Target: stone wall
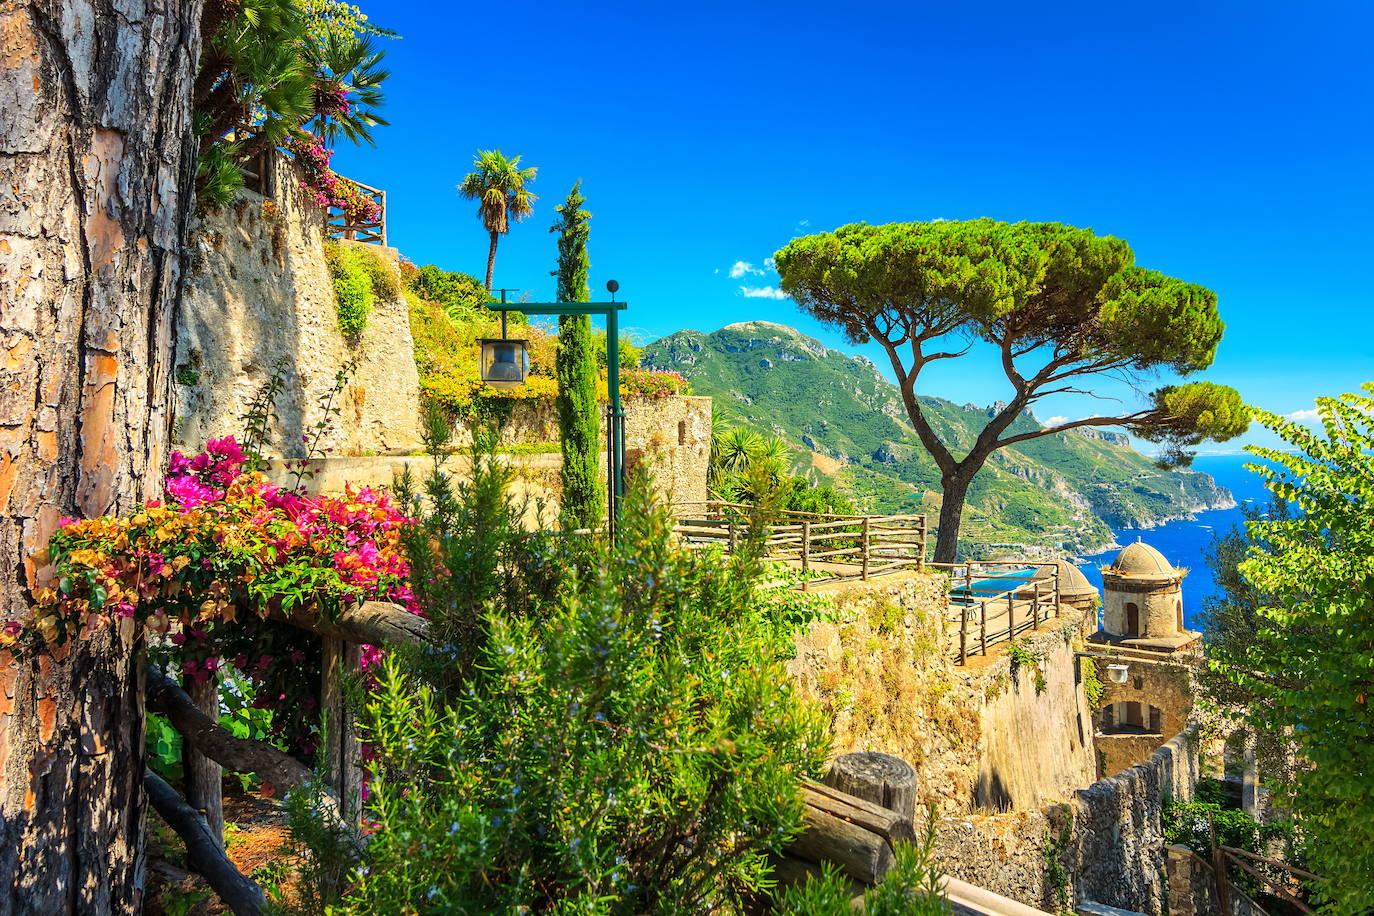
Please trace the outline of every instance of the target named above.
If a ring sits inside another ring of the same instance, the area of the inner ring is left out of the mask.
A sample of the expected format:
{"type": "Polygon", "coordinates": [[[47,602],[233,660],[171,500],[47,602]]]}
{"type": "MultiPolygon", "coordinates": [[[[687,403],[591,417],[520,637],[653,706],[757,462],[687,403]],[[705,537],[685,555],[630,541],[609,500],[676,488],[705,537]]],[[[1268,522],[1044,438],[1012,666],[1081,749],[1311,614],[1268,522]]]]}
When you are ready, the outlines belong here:
{"type": "MultiPolygon", "coordinates": [[[[627,464],[643,463],[651,472],[662,500],[679,502],[705,500],[710,443],[711,399],[707,397],[671,397],[625,404],[627,464]]],[[[430,471],[434,461],[427,455],[399,456],[338,456],[314,462],[313,477],[303,482],[314,492],[338,492],[350,483],[356,486],[390,486],[394,478],[408,468],[417,481],[430,471]]],[[[498,457],[515,471],[511,495],[526,506],[526,524],[553,524],[558,517],[561,494],[561,454],[555,453],[503,454],[498,457]]],[[[531,438],[552,421],[552,434],[557,441],[557,422],[550,409],[520,408],[510,418],[520,437],[507,445],[532,444],[544,441],[531,438]]],[[[459,453],[444,459],[444,470],[461,480],[468,475],[469,459],[459,453]]],[[[278,460],[269,473],[276,479],[285,480],[288,472],[278,460]]],[[[604,453],[600,463],[604,482],[604,453]]]]}
{"type": "Polygon", "coordinates": [[[1137,650],[1126,653],[1094,647],[1097,675],[1104,688],[1100,708],[1094,711],[1095,743],[1102,759],[1102,775],[1115,774],[1147,759],[1155,749],[1183,731],[1192,713],[1193,705],[1192,671],[1190,665],[1196,658],[1190,654],[1174,656],[1137,650]],[[1160,728],[1148,734],[1103,734],[1101,728],[1105,706],[1127,703],[1139,703],[1143,721],[1148,727],[1150,706],[1160,710],[1160,728]],[[1126,683],[1116,684],[1108,676],[1108,665],[1124,665],[1128,668],[1126,683]]]}
{"type": "Polygon", "coordinates": [[[1148,761],[1075,792],[1069,802],[1037,811],[985,816],[942,818],[938,823],[937,866],[945,873],[1032,906],[1054,911],[1087,900],[1141,913],[1161,913],[1166,901],[1165,854],[1160,816],[1164,797],[1191,800],[1199,773],[1196,743],[1184,733],[1154,751],[1148,761]]]}
{"type": "MultiPolygon", "coordinates": [[[[418,382],[407,308],[403,300],[377,302],[359,339],[350,343],[339,330],[332,277],[324,257],[323,213],[303,197],[295,165],[280,156],[270,170],[270,198],[243,189],[230,207],[199,219],[190,242],[193,253],[178,323],[175,445],[184,451],[199,450],[208,438],[242,434],[244,412],[279,360],[284,368],[285,386],[276,403],[277,418],[269,454],[301,455],[301,438],[321,417],[318,399],[334,385],[336,372],[352,358],[359,366],[342,395],[336,427],[322,442],[337,455],[399,454],[419,448],[418,382]]],[[[395,250],[368,246],[394,261],[395,250]]]]}
{"type": "Polygon", "coordinates": [[[1072,643],[1082,618],[1076,614],[1055,619],[1019,642],[1043,659],[1040,665],[1017,665],[1000,649],[963,667],[953,664],[958,631],[947,621],[946,578],[907,572],[860,582],[831,583],[814,589],[833,603],[835,613],[801,633],[789,670],[803,696],[817,703],[829,718],[835,754],[864,750],[881,751],[904,758],[918,770],[918,797],[944,814],[989,810],[1035,810],[1052,800],[1062,800],[1093,779],[1095,760],[1087,732],[1091,720],[1079,683],[1072,643]]]}

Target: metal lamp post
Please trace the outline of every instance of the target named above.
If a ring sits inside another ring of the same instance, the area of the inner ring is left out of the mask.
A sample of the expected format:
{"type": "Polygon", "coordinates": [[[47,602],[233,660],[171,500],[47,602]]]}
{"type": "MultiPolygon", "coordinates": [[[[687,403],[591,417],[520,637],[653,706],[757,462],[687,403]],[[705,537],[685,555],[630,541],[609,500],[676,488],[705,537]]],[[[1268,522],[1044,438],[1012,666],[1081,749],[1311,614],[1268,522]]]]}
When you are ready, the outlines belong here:
{"type": "Polygon", "coordinates": [[[625,493],[625,453],[624,416],[619,387],[619,368],[618,313],[626,308],[627,303],[614,301],[620,285],[612,279],[605,286],[612,296],[609,302],[540,302],[507,303],[505,289],[500,290],[501,301],[487,307],[502,314],[502,339],[496,340],[482,339],[482,380],[496,388],[513,388],[524,382],[527,371],[526,341],[506,338],[506,313],[513,311],[528,315],[562,316],[567,315],[605,316],[606,321],[608,389],[610,402],[607,427],[608,517],[613,532],[618,520],[620,503],[625,493]]]}

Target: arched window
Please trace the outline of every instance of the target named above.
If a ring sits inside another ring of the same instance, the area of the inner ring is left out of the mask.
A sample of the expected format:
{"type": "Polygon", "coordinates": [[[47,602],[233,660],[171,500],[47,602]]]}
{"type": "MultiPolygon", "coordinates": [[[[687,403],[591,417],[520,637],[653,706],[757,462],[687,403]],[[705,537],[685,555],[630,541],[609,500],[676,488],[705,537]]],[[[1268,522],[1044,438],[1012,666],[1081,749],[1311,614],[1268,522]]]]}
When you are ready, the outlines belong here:
{"type": "Polygon", "coordinates": [[[1123,724],[1139,728],[1143,728],[1144,723],[1142,715],[1142,709],[1140,702],[1129,701],[1125,703],[1125,720],[1123,724]]]}
{"type": "Polygon", "coordinates": [[[1181,598],[1176,600],[1177,622],[1177,628],[1180,633],[1184,632],[1185,628],[1183,606],[1181,598]]]}
{"type": "Polygon", "coordinates": [[[1140,635],[1139,624],[1139,608],[1137,604],[1133,602],[1129,602],[1125,604],[1126,630],[1125,636],[1136,636],[1140,635]]]}
{"type": "Polygon", "coordinates": [[[678,428],[678,443],[680,446],[686,444],[687,434],[687,425],[684,419],[683,421],[679,421],[678,428]]]}
{"type": "Polygon", "coordinates": [[[1162,712],[1158,707],[1149,706],[1149,732],[1157,734],[1162,734],[1163,729],[1162,722],[1162,712]]]}

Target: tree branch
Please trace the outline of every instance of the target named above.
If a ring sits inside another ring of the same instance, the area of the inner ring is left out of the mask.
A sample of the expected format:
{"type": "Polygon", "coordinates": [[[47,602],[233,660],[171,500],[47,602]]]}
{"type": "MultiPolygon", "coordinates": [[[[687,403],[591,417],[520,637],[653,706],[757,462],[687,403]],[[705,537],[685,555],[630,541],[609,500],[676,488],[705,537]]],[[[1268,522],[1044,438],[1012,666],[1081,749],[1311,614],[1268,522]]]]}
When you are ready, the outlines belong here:
{"type": "Polygon", "coordinates": [[[1067,423],[998,440],[995,447],[1000,448],[1018,442],[1055,434],[1076,428],[1090,426],[1127,426],[1157,417],[1157,413],[1152,410],[1121,417],[1093,417],[1067,423]]]}
{"type": "Polygon", "coordinates": [[[334,620],[313,609],[298,606],[289,612],[273,611],[271,617],[324,636],[332,636],[352,643],[375,645],[406,645],[419,646],[429,642],[429,624],[425,618],[410,613],[398,605],[385,602],[366,601],[344,608],[334,620]]]}
{"type": "Polygon", "coordinates": [[[149,769],[145,769],[144,778],[145,789],[154,808],[186,844],[188,864],[206,879],[212,888],[236,916],[261,916],[266,902],[263,891],[256,882],[241,873],[228,858],[198,811],[189,806],[166,781],[149,769]]]}
{"type": "MultiPolygon", "coordinates": [[[[179,685],[158,668],[150,666],[147,677],[146,696],[148,709],[165,715],[173,726],[194,749],[232,771],[254,774],[283,792],[306,785],[315,776],[309,767],[265,742],[235,737],[206,715],[179,685]]],[[[336,816],[338,800],[333,800],[336,816]]]]}

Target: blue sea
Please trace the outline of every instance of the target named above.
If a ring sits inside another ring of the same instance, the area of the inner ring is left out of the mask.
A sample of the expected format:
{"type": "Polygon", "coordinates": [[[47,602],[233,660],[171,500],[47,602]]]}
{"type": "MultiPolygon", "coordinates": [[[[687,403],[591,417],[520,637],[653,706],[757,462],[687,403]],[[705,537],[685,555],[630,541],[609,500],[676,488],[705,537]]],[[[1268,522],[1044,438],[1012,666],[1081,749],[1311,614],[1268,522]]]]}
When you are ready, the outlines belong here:
{"type": "MultiPolygon", "coordinates": [[[[1245,519],[1240,508],[1250,501],[1262,505],[1268,502],[1268,492],[1259,476],[1245,470],[1244,465],[1258,460],[1248,455],[1198,457],[1192,465],[1193,469],[1210,474],[1218,484],[1231,490],[1238,504],[1237,508],[1201,512],[1194,519],[1172,522],[1156,528],[1114,530],[1115,540],[1122,545],[1141,539],[1161,552],[1174,566],[1187,568],[1189,572],[1182,585],[1186,625],[1196,629],[1196,617],[1202,609],[1202,600],[1214,592],[1214,581],[1205,557],[1214,537],[1242,524],[1245,519]]],[[[1100,589],[1102,584],[1100,566],[1110,563],[1117,551],[1112,550],[1083,558],[1087,561],[1081,568],[1091,582],[1100,589]]]]}

